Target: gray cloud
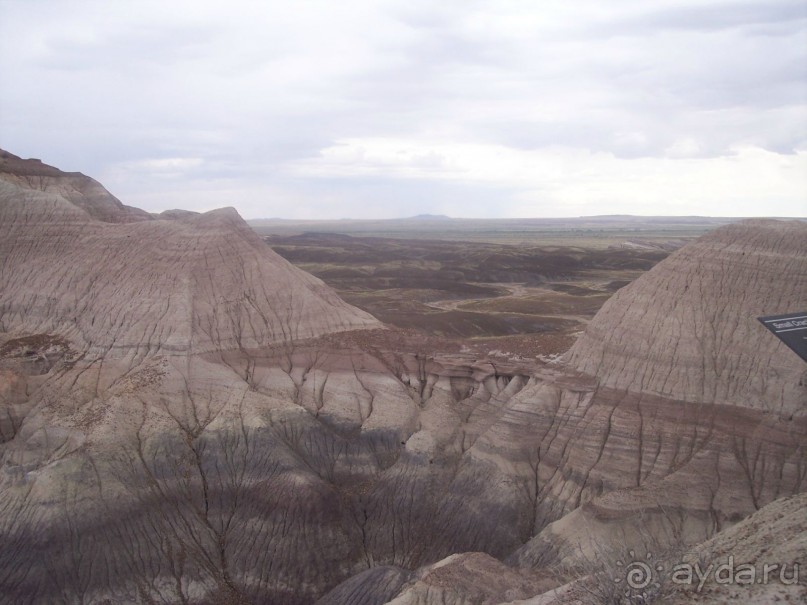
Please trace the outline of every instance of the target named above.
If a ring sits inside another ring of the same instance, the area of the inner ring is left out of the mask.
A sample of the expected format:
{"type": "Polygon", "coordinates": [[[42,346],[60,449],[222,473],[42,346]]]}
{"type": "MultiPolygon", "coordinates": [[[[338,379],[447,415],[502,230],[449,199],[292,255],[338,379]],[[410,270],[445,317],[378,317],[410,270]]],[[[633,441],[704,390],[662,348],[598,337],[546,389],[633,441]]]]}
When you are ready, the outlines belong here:
{"type": "Polygon", "coordinates": [[[784,24],[791,27],[800,20],[807,19],[807,9],[801,0],[781,0],[776,2],[762,2],[736,1],[682,5],[664,6],[659,9],[627,17],[609,25],[607,34],[631,33],[644,36],[651,30],[685,30],[711,32],[734,28],[748,28],[761,25],[784,24]]]}
{"type": "Polygon", "coordinates": [[[226,202],[249,216],[385,216],[443,212],[477,216],[624,212],[684,213],[700,203],[704,214],[737,214],[738,204],[755,214],[805,214],[807,190],[807,15],[801,2],[618,1],[605,5],[595,1],[542,3],[369,1],[279,3],[230,2],[118,3],[0,0],[0,146],[100,178],[121,199],[155,210],[173,206],[202,209],[226,202]],[[730,175],[731,171],[759,175],[759,209],[730,175]],[[670,183],[693,178],[712,193],[706,207],[693,191],[670,191],[670,183]],[[645,195],[634,186],[639,170],[645,195]]]}

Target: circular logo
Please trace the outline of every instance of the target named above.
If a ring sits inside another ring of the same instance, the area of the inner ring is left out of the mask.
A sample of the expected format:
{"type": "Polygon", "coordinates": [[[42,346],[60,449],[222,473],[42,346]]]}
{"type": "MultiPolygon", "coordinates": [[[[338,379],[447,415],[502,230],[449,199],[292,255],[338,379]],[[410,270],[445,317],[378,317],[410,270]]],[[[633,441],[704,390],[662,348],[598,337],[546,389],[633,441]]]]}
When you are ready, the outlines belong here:
{"type": "Polygon", "coordinates": [[[626,583],[632,588],[638,590],[645,588],[650,585],[653,579],[653,571],[649,565],[642,561],[633,561],[628,564],[626,574],[626,583]]]}
{"type": "Polygon", "coordinates": [[[656,580],[655,573],[664,571],[664,566],[659,563],[654,566],[652,560],[653,556],[652,553],[647,553],[646,560],[637,559],[634,551],[630,549],[629,554],[632,560],[626,563],[620,560],[617,561],[617,565],[620,569],[620,575],[616,578],[614,578],[614,582],[618,584],[624,581],[627,585],[624,595],[629,597],[634,596],[640,596],[646,599],[654,590],[660,589],[660,583],[656,580]]]}

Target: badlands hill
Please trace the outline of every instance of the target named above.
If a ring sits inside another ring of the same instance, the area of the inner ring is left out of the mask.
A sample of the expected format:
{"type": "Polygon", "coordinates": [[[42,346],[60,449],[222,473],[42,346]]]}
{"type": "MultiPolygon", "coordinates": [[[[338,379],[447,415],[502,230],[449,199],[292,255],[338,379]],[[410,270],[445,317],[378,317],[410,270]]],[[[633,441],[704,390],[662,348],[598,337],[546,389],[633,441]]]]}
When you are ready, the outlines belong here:
{"type": "MultiPolygon", "coordinates": [[[[784,518],[776,535],[803,531],[791,497],[807,488],[807,417],[803,412],[807,368],[751,316],[797,310],[807,299],[807,225],[757,221],[723,227],[672,255],[611,300],[562,363],[478,358],[401,335],[340,300],[323,283],[288,265],[264,245],[232,210],[150,216],[125,207],[86,179],[5,154],[0,189],[0,603],[265,603],[341,605],[592,602],[580,582],[595,575],[597,561],[624,559],[629,549],[658,554],[693,548],[708,555],[738,541],[761,542],[754,519],[784,518]]],[[[759,556],[803,557],[803,540],[759,556]]]]}
{"type": "Polygon", "coordinates": [[[162,220],[122,205],[96,182],[80,174],[64,173],[35,161],[24,161],[3,151],[0,161],[0,257],[0,330],[57,334],[72,341],[74,347],[91,349],[97,355],[138,358],[162,351],[207,351],[235,348],[252,348],[287,340],[307,338],[337,331],[378,325],[372,317],[344,303],[321,281],[293,267],[265,245],[232,209],[221,209],[200,215],[175,213],[162,220]]]}
{"type": "Polygon", "coordinates": [[[0,150],[0,177],[4,181],[28,190],[33,190],[55,194],[81,209],[94,219],[106,222],[125,223],[149,220],[154,219],[150,214],[142,210],[124,205],[107,191],[96,181],[80,173],[67,173],[34,159],[22,159],[4,150],[0,150]]]}
{"type": "Polygon", "coordinates": [[[692,402],[735,405],[769,411],[778,414],[807,414],[807,391],[803,388],[804,362],[797,356],[789,353],[785,345],[761,332],[756,317],[801,310],[807,303],[807,248],[805,244],[805,224],[795,221],[749,220],[717,230],[677,252],[635,282],[620,290],[608,301],[569,353],[570,365],[583,372],[599,376],[602,386],[648,393],[692,402]]]}

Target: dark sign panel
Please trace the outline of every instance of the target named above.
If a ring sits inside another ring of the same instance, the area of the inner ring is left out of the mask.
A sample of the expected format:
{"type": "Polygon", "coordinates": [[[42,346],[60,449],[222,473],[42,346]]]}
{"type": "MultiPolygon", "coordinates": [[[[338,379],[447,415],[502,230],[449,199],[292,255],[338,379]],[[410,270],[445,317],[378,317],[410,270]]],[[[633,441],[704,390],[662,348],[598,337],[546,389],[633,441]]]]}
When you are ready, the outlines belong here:
{"type": "Polygon", "coordinates": [[[763,317],[758,317],[759,321],[805,361],[807,361],[807,311],[792,313],[782,315],[763,317]]]}

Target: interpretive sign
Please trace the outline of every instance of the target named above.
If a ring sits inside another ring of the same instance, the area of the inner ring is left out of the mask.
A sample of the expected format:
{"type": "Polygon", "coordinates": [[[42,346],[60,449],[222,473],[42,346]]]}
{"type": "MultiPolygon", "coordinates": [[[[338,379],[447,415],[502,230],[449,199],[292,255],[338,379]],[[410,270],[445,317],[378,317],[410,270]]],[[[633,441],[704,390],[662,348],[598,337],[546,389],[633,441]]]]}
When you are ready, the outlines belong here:
{"type": "Polygon", "coordinates": [[[782,315],[763,317],[757,319],[805,361],[807,362],[807,311],[792,313],[782,315]]]}

